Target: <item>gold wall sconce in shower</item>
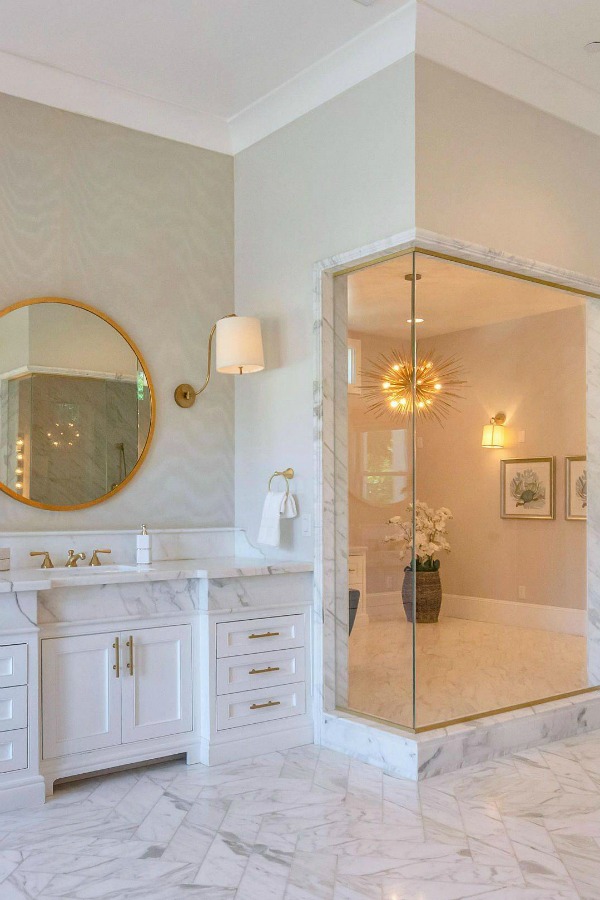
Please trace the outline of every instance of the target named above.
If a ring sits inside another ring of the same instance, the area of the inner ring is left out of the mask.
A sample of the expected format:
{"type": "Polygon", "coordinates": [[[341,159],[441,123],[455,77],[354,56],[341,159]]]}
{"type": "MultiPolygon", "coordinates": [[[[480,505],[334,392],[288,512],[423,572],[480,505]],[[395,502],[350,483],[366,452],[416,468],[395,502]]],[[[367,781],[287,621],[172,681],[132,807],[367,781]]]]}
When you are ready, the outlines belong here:
{"type": "Polygon", "coordinates": [[[196,397],[206,389],[211,377],[213,339],[216,334],[216,370],[221,373],[236,375],[255,373],[264,370],[264,359],[260,321],[258,318],[238,316],[234,312],[218,320],[211,329],[208,341],[206,380],[199,390],[195,390],[192,385],[185,383],[181,384],[175,389],[174,396],[176,402],[180,407],[189,408],[195,403],[196,397]]]}
{"type": "Polygon", "coordinates": [[[492,449],[503,449],[505,445],[505,429],[506,415],[502,412],[500,412],[490,419],[490,423],[483,426],[482,445],[483,448],[492,449]]]}

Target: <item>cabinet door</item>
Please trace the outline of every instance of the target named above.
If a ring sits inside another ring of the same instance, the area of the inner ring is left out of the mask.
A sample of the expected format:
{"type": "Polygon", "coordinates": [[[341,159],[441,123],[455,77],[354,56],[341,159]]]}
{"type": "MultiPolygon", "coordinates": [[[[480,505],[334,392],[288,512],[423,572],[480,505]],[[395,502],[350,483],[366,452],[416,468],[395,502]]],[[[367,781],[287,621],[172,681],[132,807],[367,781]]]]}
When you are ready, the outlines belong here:
{"type": "Polygon", "coordinates": [[[124,743],[177,734],[192,730],[192,670],[191,625],[141,629],[122,634],[123,666],[122,691],[123,716],[122,733],[124,743]]]}
{"type": "Polygon", "coordinates": [[[114,746],[121,743],[121,684],[124,674],[118,672],[118,638],[113,632],[60,638],[49,638],[42,641],[42,703],[43,755],[45,759],[114,746]]]}

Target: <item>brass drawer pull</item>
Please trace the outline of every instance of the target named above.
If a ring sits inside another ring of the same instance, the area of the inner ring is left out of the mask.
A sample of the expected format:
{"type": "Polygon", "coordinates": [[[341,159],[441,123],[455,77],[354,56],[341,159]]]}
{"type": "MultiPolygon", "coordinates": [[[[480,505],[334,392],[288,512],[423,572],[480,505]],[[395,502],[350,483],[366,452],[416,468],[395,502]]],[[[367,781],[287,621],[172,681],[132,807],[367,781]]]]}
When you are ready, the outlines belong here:
{"type": "Polygon", "coordinates": [[[253,633],[248,636],[249,639],[255,639],[266,638],[275,636],[279,636],[280,632],[266,632],[257,634],[253,633]]]}
{"type": "Polygon", "coordinates": [[[268,701],[267,703],[259,704],[252,704],[250,707],[251,710],[255,710],[264,708],[273,707],[278,705],[282,705],[280,701],[268,701]]]}
{"type": "Polygon", "coordinates": [[[133,657],[134,651],[134,640],[132,635],[130,635],[126,645],[129,649],[129,662],[127,663],[127,667],[130,671],[130,675],[133,676],[134,674],[134,661],[133,657]]]}
{"type": "Polygon", "coordinates": [[[254,675],[274,672],[279,671],[281,667],[269,667],[271,666],[261,669],[251,669],[249,672],[250,675],[254,675]]]}
{"type": "Polygon", "coordinates": [[[115,637],[115,641],[112,645],[113,649],[115,649],[115,664],[113,664],[113,669],[116,673],[116,677],[119,678],[120,676],[120,658],[119,637],[115,637]]]}

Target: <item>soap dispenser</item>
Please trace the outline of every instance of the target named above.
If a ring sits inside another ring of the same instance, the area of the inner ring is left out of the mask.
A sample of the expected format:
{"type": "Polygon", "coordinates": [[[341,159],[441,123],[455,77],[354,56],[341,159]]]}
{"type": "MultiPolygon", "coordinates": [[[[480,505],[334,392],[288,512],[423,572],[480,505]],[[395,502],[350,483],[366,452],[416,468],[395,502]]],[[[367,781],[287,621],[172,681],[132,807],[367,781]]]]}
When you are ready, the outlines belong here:
{"type": "Polygon", "coordinates": [[[151,551],[152,547],[152,538],[148,533],[146,525],[141,525],[141,533],[137,535],[136,560],[138,565],[150,565],[152,555],[151,551]]]}

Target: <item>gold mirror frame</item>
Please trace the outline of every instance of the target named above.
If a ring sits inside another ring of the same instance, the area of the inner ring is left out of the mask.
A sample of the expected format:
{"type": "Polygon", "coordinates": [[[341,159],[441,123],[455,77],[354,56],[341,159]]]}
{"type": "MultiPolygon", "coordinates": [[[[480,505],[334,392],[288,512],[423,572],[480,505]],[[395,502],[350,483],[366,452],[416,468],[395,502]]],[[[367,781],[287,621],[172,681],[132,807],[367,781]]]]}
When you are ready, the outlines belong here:
{"type": "Polygon", "coordinates": [[[137,473],[147,455],[154,434],[156,413],[156,404],[153,383],[145,359],[135,343],[118,323],[109,316],[95,308],[82,302],[66,298],[52,296],[31,298],[14,303],[0,311],[0,318],[14,311],[24,307],[45,303],[52,303],[61,304],[78,308],[95,315],[116,330],[131,348],[143,370],[148,387],[150,403],[150,423],[147,437],[143,449],[131,471],[115,488],[95,499],[84,503],[65,506],[46,504],[22,496],[0,481],[0,490],[14,499],[29,506],[50,511],[74,511],[90,507],[107,500],[121,491],[137,473]]]}

